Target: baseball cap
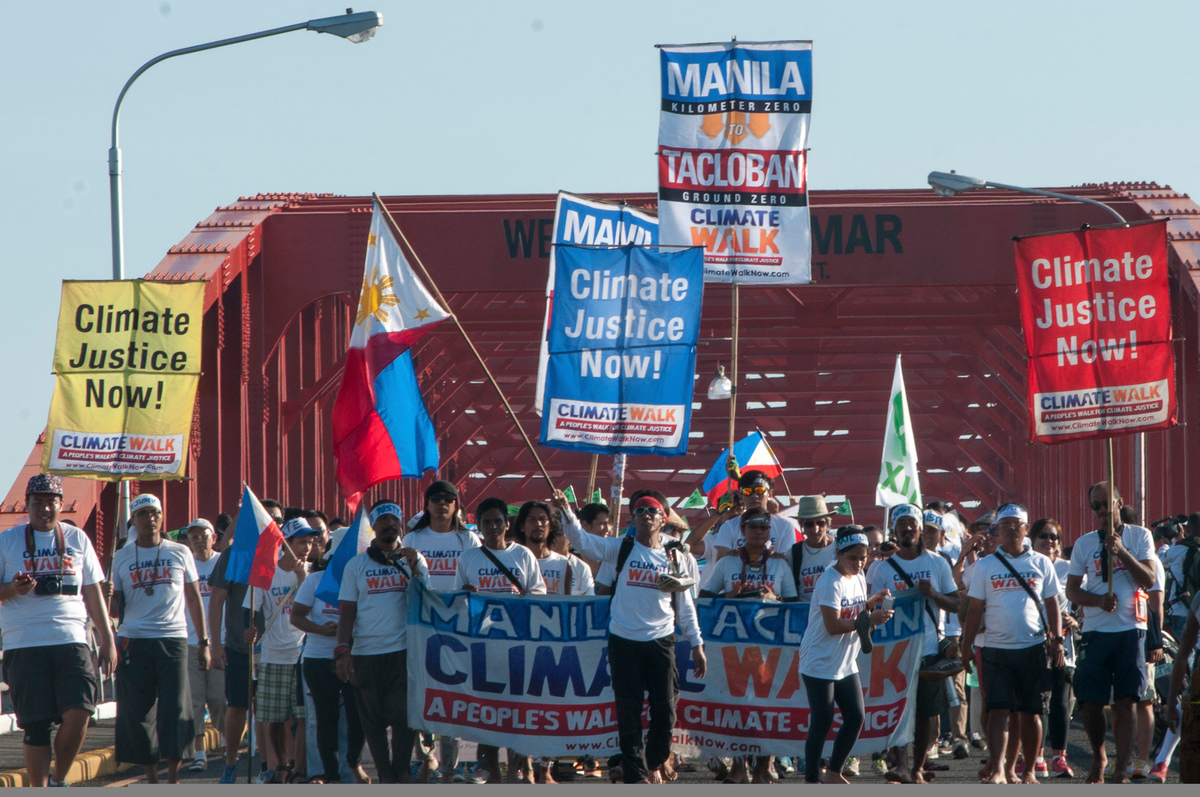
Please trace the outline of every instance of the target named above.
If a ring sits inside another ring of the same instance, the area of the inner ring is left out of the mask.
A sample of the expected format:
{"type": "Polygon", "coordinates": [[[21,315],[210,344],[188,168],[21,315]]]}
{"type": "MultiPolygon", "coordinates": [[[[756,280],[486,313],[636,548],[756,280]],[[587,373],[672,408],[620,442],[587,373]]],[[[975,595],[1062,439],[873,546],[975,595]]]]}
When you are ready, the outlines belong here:
{"type": "Polygon", "coordinates": [[[290,539],[319,534],[318,530],[314,528],[303,518],[294,518],[285,523],[281,530],[285,539],[290,539]]]}
{"type": "Polygon", "coordinates": [[[449,494],[455,497],[456,499],[460,497],[458,488],[451,482],[444,480],[438,480],[429,485],[425,492],[425,498],[428,500],[431,496],[439,494],[449,494]]]}
{"type": "Polygon", "coordinates": [[[51,494],[63,497],[63,489],[62,480],[60,476],[49,474],[39,473],[30,478],[27,484],[25,495],[28,496],[34,494],[51,494]]]}

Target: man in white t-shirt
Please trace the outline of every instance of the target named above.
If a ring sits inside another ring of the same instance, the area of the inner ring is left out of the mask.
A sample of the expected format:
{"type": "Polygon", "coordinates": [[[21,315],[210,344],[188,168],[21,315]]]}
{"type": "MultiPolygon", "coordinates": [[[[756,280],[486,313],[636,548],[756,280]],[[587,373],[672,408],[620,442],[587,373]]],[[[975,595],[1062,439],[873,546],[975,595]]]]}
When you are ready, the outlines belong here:
{"type": "MultiPolygon", "coordinates": [[[[204,670],[199,669],[199,636],[188,617],[188,676],[195,727],[195,736],[193,746],[193,761],[188,770],[194,772],[204,772],[207,766],[204,731],[204,718],[206,705],[215,729],[224,729],[226,707],[224,671],[211,666],[204,670]]],[[[211,589],[209,579],[219,558],[214,548],[215,532],[211,523],[203,518],[196,518],[186,529],[186,542],[193,554],[197,575],[197,582],[207,618],[211,589]]]]}
{"type": "Polygon", "coordinates": [[[37,474],[27,482],[26,497],[29,522],[0,533],[0,601],[2,620],[4,681],[8,684],[19,727],[24,731],[23,756],[29,783],[34,786],[66,785],[66,777],[85,739],[88,721],[94,711],[99,692],[99,680],[88,648],[87,623],[90,617],[100,643],[100,664],[106,677],[115,668],[117,656],[101,585],[105,577],[91,543],[83,530],[59,520],[63,499],[62,479],[57,476],[37,474]],[[60,724],[54,743],[54,770],[51,774],[51,725],[60,724]]]}
{"type": "MultiPolygon", "coordinates": [[[[479,539],[463,522],[459,490],[453,483],[445,480],[436,480],[426,489],[424,509],[408,522],[411,529],[403,538],[403,546],[416,549],[424,556],[429,568],[428,587],[433,590],[446,592],[454,590],[458,558],[466,550],[479,547],[479,539]]],[[[458,739],[445,735],[439,736],[437,757],[433,753],[433,734],[417,733],[417,754],[422,763],[416,782],[428,783],[434,770],[439,770],[443,782],[463,782],[463,777],[457,773],[458,753],[458,739]]]]}
{"type": "Polygon", "coordinates": [[[1105,748],[1106,725],[1104,705],[1111,704],[1114,743],[1116,752],[1114,782],[1127,782],[1126,768],[1131,764],[1135,703],[1146,689],[1145,635],[1147,626],[1146,592],[1153,585],[1155,572],[1151,559],[1154,547],[1151,533],[1143,527],[1121,523],[1119,510],[1124,504],[1117,489],[1110,497],[1107,482],[1092,486],[1087,497],[1105,536],[1098,530],[1081,536],[1073,547],[1065,592],[1067,599],[1083,608],[1084,616],[1073,686],[1080,705],[1084,726],[1094,753],[1087,783],[1102,783],[1107,759],[1105,748]],[[1110,522],[1114,533],[1106,533],[1110,522]]]}
{"type": "MultiPolygon", "coordinates": [[[[941,555],[951,566],[952,573],[961,551],[961,544],[956,536],[951,542],[947,530],[958,522],[952,511],[944,514],[933,508],[927,508],[924,512],[922,538],[925,549],[941,555]]],[[[949,733],[952,755],[957,759],[964,759],[970,756],[968,745],[968,702],[966,690],[966,669],[951,675],[950,679],[958,703],[947,708],[949,727],[943,730],[949,733]]],[[[945,618],[944,639],[953,645],[960,642],[962,633],[958,613],[946,613],[945,618]]],[[[944,502],[935,502],[940,505],[945,506],[944,502]]]]}
{"type": "Polygon", "coordinates": [[[810,600],[817,581],[826,569],[836,561],[836,548],[831,530],[831,520],[835,513],[829,510],[823,495],[802,496],[798,503],[797,519],[803,534],[803,540],[779,552],[785,554],[788,567],[793,575],[798,598],[801,602],[810,600]]]}
{"type": "Polygon", "coordinates": [[[553,504],[562,511],[564,529],[572,545],[586,557],[616,564],[610,613],[608,649],[622,758],[622,770],[625,783],[651,782],[671,752],[671,730],[675,723],[675,705],[678,698],[678,672],[675,659],[675,628],[677,622],[691,646],[694,677],[705,677],[706,659],[692,595],[685,581],[670,576],[679,569],[661,538],[667,511],[656,498],[644,494],[632,506],[636,537],[599,538],[581,529],[561,491],[556,493],[553,504]],[[649,727],[644,740],[641,725],[642,706],[649,696],[649,727]]]}
{"type": "Polygon", "coordinates": [[[523,544],[537,561],[547,594],[576,595],[589,595],[594,593],[594,583],[590,568],[579,558],[569,554],[569,547],[566,554],[554,550],[555,545],[565,540],[561,527],[552,519],[550,507],[543,502],[537,501],[524,504],[517,517],[518,539],[523,538],[523,544]]]}
{"type": "MultiPolygon", "coordinates": [[[[769,501],[773,498],[772,480],[761,471],[755,470],[747,470],[742,473],[739,482],[739,495],[744,510],[755,508],[767,510],[769,501]]],[[[732,553],[744,543],[739,517],[732,517],[719,527],[713,540],[716,552],[715,559],[719,559],[732,553]]],[[[798,538],[796,525],[786,518],[771,514],[771,543],[773,552],[783,554],[789,551],[798,538]]]]}
{"type": "Polygon", "coordinates": [[[303,732],[295,734],[295,750],[287,750],[285,726],[295,719],[303,726],[305,715],[303,701],[298,698],[297,681],[301,677],[299,664],[305,633],[290,622],[294,598],[306,578],[309,554],[319,538],[319,532],[302,516],[286,521],[280,531],[293,554],[277,564],[269,589],[251,589],[244,600],[243,607],[263,616],[265,629],[261,638],[261,656],[257,664],[257,684],[255,695],[256,721],[263,723],[266,746],[267,769],[260,781],[268,783],[287,783],[288,761],[296,761],[302,768],[306,759],[306,738],[303,732]]]}
{"type": "Polygon", "coordinates": [[[1168,588],[1164,595],[1166,603],[1166,615],[1163,625],[1172,632],[1172,636],[1178,640],[1182,634],[1189,612],[1190,601],[1193,596],[1189,594],[1185,583],[1184,570],[1189,553],[1200,546],[1200,513],[1193,513],[1187,518],[1187,522],[1179,525],[1180,532],[1176,536],[1174,541],[1161,556],[1162,564],[1168,575],[1168,588]]]}
{"type": "Polygon", "coordinates": [[[334,659],[338,677],[358,686],[358,710],[380,783],[412,782],[409,765],[413,752],[414,730],[408,725],[407,638],[408,591],[411,580],[428,578],[428,567],[420,551],[399,544],[404,519],[399,506],[387,499],[376,502],[368,513],[375,535],[368,549],[352,558],[344,569],[339,593],[340,609],[334,659]]]}
{"type": "MultiPolygon", "coordinates": [[[[873,564],[867,574],[868,592],[874,594],[886,588],[893,593],[917,587],[925,599],[925,631],[923,647],[922,669],[945,664],[950,660],[940,658],[939,643],[944,627],[944,612],[958,612],[960,599],[949,565],[941,555],[924,549],[921,533],[924,516],[922,510],[911,504],[904,504],[891,508],[892,535],[898,544],[897,553],[873,564]]],[[[905,763],[906,750],[897,748],[898,763],[892,774],[903,782],[925,783],[924,766],[938,717],[948,705],[944,683],[940,680],[928,680],[924,678],[918,680],[916,692],[916,718],[913,742],[913,757],[911,772],[905,763]]],[[[946,669],[947,676],[962,668],[960,662],[952,669],[946,669]]]]}
{"type": "MultiPolygon", "coordinates": [[[[129,506],[137,537],[114,555],[112,566],[114,594],[111,613],[120,619],[118,637],[121,654],[117,669],[116,760],[143,765],[148,783],[158,783],[157,765],[165,758],[169,782],[176,783],[184,749],[193,738],[194,728],[187,677],[187,622],[184,616],[190,614],[194,629],[207,628],[194,557],[187,547],[162,537],[162,504],[154,494],[141,494],[129,506]]],[[[207,635],[198,638],[198,665],[202,671],[209,666],[209,640],[207,635]]]]}
{"type": "MultiPolygon", "coordinates": [[[[962,659],[969,667],[982,620],[984,626],[981,681],[987,700],[988,783],[1006,783],[1014,773],[1006,772],[1002,758],[1007,747],[1010,717],[1017,717],[1025,762],[1034,762],[1041,750],[1042,734],[1041,715],[1047,711],[1051,685],[1051,666],[1062,667],[1064,651],[1056,569],[1049,558],[1024,546],[1029,527],[1027,510],[1019,504],[1006,504],[996,512],[1001,544],[994,553],[977,561],[969,592],[970,601],[963,634],[962,659]],[[1047,661],[1047,631],[1054,661],[1047,661]]],[[[1026,763],[1021,783],[1037,783],[1035,767],[1026,763]]]]}

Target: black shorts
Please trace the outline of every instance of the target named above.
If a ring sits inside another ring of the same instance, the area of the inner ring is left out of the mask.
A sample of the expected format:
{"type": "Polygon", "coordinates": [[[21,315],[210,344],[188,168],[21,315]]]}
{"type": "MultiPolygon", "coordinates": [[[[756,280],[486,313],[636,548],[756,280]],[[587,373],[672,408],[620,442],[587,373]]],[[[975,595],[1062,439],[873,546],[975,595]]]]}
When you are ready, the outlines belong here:
{"type": "Polygon", "coordinates": [[[94,714],[99,687],[99,680],[88,646],[81,644],[61,644],[4,650],[3,663],[4,680],[9,684],[18,726],[24,729],[27,723],[61,722],[62,714],[69,709],[80,708],[94,714]]]}
{"type": "Polygon", "coordinates": [[[1147,688],[1147,677],[1145,654],[1145,630],[1132,629],[1119,632],[1084,631],[1078,648],[1074,688],[1077,699],[1082,702],[1107,704],[1124,699],[1141,700],[1147,688]]]}
{"type": "Polygon", "coordinates": [[[1048,664],[1045,646],[1040,643],[1021,649],[983,648],[982,663],[982,681],[988,710],[1013,711],[1039,715],[1047,712],[1052,685],[1051,671],[1048,664]]]}
{"type": "Polygon", "coordinates": [[[249,654],[225,646],[226,661],[225,668],[225,696],[228,707],[234,708],[249,709],[249,654]]]}
{"type": "MultiPolygon", "coordinates": [[[[946,684],[943,679],[933,680],[918,679],[916,693],[917,719],[927,719],[933,717],[938,717],[950,706],[946,692],[946,684]]],[[[921,664],[922,668],[929,666],[940,659],[940,654],[934,654],[923,657],[921,664]]]]}

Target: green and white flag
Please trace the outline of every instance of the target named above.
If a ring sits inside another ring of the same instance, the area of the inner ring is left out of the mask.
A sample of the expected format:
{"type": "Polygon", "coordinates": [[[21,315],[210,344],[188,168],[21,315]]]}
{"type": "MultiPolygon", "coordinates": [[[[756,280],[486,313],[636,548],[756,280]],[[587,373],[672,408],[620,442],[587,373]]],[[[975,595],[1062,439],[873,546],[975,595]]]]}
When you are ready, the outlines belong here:
{"type": "Polygon", "coordinates": [[[569,502],[573,503],[577,503],[577,498],[572,486],[567,486],[564,492],[564,496],[569,502]]]}
{"type": "Polygon", "coordinates": [[[687,498],[682,507],[686,509],[690,508],[703,507],[706,503],[706,499],[699,489],[695,489],[691,495],[687,498]]]}
{"type": "Polygon", "coordinates": [[[908,502],[922,507],[918,472],[916,447],[902,373],[900,355],[898,354],[887,415],[881,468],[876,490],[876,506],[888,507],[908,502]]]}
{"type": "Polygon", "coordinates": [[[601,491],[600,489],[595,489],[590,498],[590,503],[604,503],[601,491]]]}

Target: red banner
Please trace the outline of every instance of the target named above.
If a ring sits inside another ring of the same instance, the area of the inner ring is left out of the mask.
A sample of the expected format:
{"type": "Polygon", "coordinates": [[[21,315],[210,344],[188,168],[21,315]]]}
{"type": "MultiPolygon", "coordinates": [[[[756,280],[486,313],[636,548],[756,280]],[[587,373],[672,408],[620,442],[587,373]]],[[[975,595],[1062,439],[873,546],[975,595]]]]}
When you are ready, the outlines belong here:
{"type": "Polygon", "coordinates": [[[1127,227],[1092,229],[1023,238],[1016,242],[1017,278],[1026,348],[1029,359],[1028,393],[1031,439],[1051,443],[1165,428],[1175,425],[1174,369],[1165,223],[1154,222],[1127,227]]]}

